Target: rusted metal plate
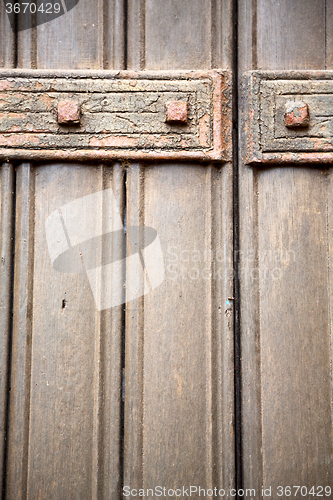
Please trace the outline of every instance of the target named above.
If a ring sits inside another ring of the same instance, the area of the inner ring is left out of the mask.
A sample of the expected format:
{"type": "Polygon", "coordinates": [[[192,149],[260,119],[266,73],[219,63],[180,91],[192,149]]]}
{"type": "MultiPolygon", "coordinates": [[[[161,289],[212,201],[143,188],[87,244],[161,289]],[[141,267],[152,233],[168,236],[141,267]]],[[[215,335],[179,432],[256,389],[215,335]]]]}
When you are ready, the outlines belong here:
{"type": "Polygon", "coordinates": [[[0,159],[57,159],[78,160],[101,159],[153,159],[226,161],[230,159],[231,135],[230,85],[227,73],[218,71],[166,72],[142,72],[120,71],[77,72],[11,71],[0,72],[0,159]],[[181,119],[170,119],[169,114],[176,109],[181,119]]]}
{"type": "Polygon", "coordinates": [[[243,87],[243,96],[247,102],[246,159],[247,164],[266,164],[333,163],[333,71],[315,71],[299,72],[289,71],[287,72],[253,72],[246,76],[243,87]]]}

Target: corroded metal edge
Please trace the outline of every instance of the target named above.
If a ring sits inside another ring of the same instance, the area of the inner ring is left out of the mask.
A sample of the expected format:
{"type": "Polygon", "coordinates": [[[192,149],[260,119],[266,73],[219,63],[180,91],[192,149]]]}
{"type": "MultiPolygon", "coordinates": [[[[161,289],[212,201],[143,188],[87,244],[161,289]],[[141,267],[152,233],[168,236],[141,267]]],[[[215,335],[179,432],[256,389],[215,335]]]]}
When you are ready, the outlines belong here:
{"type": "Polygon", "coordinates": [[[253,71],[245,73],[241,85],[240,94],[243,101],[245,112],[245,117],[243,118],[245,139],[245,148],[244,163],[250,166],[264,167],[272,165],[280,166],[287,165],[296,165],[311,164],[316,165],[333,163],[333,152],[316,151],[310,152],[292,152],[288,151],[278,152],[262,152],[261,146],[260,127],[260,100],[259,96],[260,88],[260,81],[265,80],[277,81],[280,80],[302,80],[306,81],[327,80],[333,80],[333,71],[317,71],[313,70],[309,71],[253,71]]]}
{"type": "Polygon", "coordinates": [[[211,79],[213,92],[212,98],[213,146],[211,150],[194,151],[146,150],[133,148],[132,150],[118,149],[104,149],[98,148],[82,150],[75,149],[65,150],[18,149],[0,148],[0,157],[1,161],[20,160],[66,160],[70,161],[109,160],[151,160],[158,161],[187,160],[230,162],[232,154],[232,143],[231,139],[232,129],[231,94],[231,73],[223,70],[193,71],[113,71],[86,71],[78,70],[74,71],[62,70],[57,71],[51,70],[26,70],[18,69],[12,70],[0,69],[0,80],[20,78],[41,78],[95,79],[114,80],[124,79],[153,80],[190,80],[211,79]]]}
{"type": "Polygon", "coordinates": [[[257,166],[281,165],[292,164],[296,165],[301,164],[326,164],[333,163],[333,153],[317,152],[319,153],[263,153],[260,159],[256,157],[252,159],[249,163],[250,165],[257,166]]]}

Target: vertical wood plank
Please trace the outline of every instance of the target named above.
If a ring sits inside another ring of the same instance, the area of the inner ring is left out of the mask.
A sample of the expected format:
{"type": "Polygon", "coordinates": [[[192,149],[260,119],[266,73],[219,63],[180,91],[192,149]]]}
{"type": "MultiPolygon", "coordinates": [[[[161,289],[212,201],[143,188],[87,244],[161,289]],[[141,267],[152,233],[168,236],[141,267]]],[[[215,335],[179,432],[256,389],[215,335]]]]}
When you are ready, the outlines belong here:
{"type": "Polygon", "coordinates": [[[15,239],[14,296],[13,330],[11,368],[11,383],[9,425],[8,468],[7,488],[7,498],[27,498],[27,475],[29,436],[31,373],[31,353],[33,301],[34,231],[34,214],[35,176],[29,164],[22,164],[17,170],[15,239]]]}
{"type": "Polygon", "coordinates": [[[128,5],[128,66],[132,69],[206,69],[214,67],[229,68],[231,61],[232,29],[232,2],[228,0],[185,0],[181,3],[173,0],[167,2],[152,0],[129,0],[128,5]]]}
{"type": "MultiPolygon", "coordinates": [[[[144,336],[144,299],[142,295],[137,300],[126,303],[125,324],[125,403],[124,428],[124,485],[139,489],[143,487],[143,473],[142,469],[143,451],[143,404],[144,336]]],[[[126,221],[127,227],[133,227],[144,226],[144,166],[137,164],[132,164],[127,174],[126,187],[126,200],[127,214],[126,221]]],[[[127,265],[126,274],[126,287],[128,282],[135,281],[135,275],[139,271],[133,266],[127,265]]],[[[141,241],[135,240],[132,244],[130,250],[134,253],[141,241]]],[[[142,277],[139,275],[139,286],[142,287],[142,277]]],[[[128,253],[128,245],[126,245],[128,253]]]]}
{"type": "Polygon", "coordinates": [[[332,69],[333,67],[333,7],[332,2],[328,1],[326,1],[326,55],[326,69],[332,69]]]}
{"type": "Polygon", "coordinates": [[[54,20],[30,29],[23,29],[25,24],[31,22],[26,14],[22,14],[19,21],[22,31],[19,32],[18,41],[19,67],[36,67],[40,69],[123,69],[125,56],[124,9],[124,0],[114,0],[110,2],[99,0],[93,4],[87,0],[81,0],[74,8],[54,20]]]}
{"type": "Polygon", "coordinates": [[[264,487],[272,486],[274,492],[282,482],[285,486],[294,482],[310,487],[316,484],[329,485],[333,476],[332,449],[332,411],[330,349],[331,340],[328,296],[328,277],[329,269],[328,250],[327,208],[328,188],[327,176],[322,171],[303,168],[299,171],[289,171],[288,187],[285,181],[286,173],[282,170],[266,171],[261,174],[259,193],[259,263],[258,278],[260,290],[260,331],[263,470],[264,487]]]}
{"type": "MultiPolygon", "coordinates": [[[[232,332],[233,319],[231,238],[232,234],[231,171],[227,166],[219,168],[188,165],[132,166],[128,171],[127,192],[128,212],[127,221],[128,227],[139,224],[156,229],[160,239],[165,260],[166,272],[165,279],[159,287],[134,301],[127,303],[126,315],[125,464],[124,485],[133,488],[152,488],[161,484],[171,488],[183,485],[199,484],[206,488],[233,487],[233,379],[231,375],[233,363],[232,332]]],[[[148,270],[152,263],[148,261],[144,263],[148,270]]]]}
{"type": "MultiPolygon", "coordinates": [[[[29,197],[29,183],[21,181],[17,184],[18,207],[16,237],[25,251],[18,252],[16,258],[17,270],[21,266],[23,276],[29,275],[28,283],[17,280],[14,298],[15,305],[12,383],[10,414],[8,477],[7,500],[19,498],[36,499],[120,499],[121,475],[122,422],[121,401],[123,306],[119,305],[101,311],[97,309],[88,279],[86,274],[66,274],[53,269],[49,254],[44,223],[50,213],[77,199],[95,192],[111,189],[119,205],[120,217],[124,218],[124,178],[122,165],[83,165],[61,163],[57,164],[24,165],[24,174],[34,186],[34,198],[29,197]],[[25,249],[21,232],[29,229],[29,250],[25,249]]],[[[18,60],[21,67],[60,69],[123,68],[125,56],[124,21],[124,4],[122,0],[92,2],[81,0],[76,7],[59,18],[38,27],[20,31],[18,41],[18,60]]],[[[113,248],[120,257],[124,251],[122,234],[113,237],[113,248]]],[[[123,274],[116,273],[110,278],[115,290],[123,289],[123,274]]],[[[79,221],[79,227],[89,235],[89,213],[79,221]]],[[[100,208],[99,226],[103,226],[109,206],[100,208]]],[[[105,242],[94,251],[102,255],[106,252],[105,242]]],[[[90,213],[94,213],[99,207],[90,206],[90,213]]],[[[19,23],[28,22],[27,18],[20,18],[19,23]]]]}
{"type": "MultiPolygon", "coordinates": [[[[123,419],[122,401],[123,367],[124,306],[122,305],[101,312],[100,359],[97,363],[100,371],[99,411],[100,415],[98,421],[99,425],[98,444],[98,455],[96,475],[98,483],[97,498],[104,500],[117,500],[121,497],[122,473],[122,457],[123,439],[122,435],[123,419]]],[[[125,220],[125,193],[124,170],[121,164],[114,164],[112,178],[112,190],[119,205],[121,217],[125,220]]],[[[124,239],[122,234],[116,234],[112,240],[114,251],[125,257],[124,239]]],[[[125,277],[124,273],[119,277],[115,272],[112,276],[114,288],[123,289],[125,277]]],[[[111,166],[104,166],[106,173],[111,166]]],[[[108,188],[105,183],[103,189],[108,188]]]]}
{"type": "Polygon", "coordinates": [[[317,0],[315,4],[310,0],[284,0],[277,2],[273,0],[257,0],[257,53],[258,69],[309,69],[325,69],[325,0],[317,0]]]}
{"type": "MultiPolygon", "coordinates": [[[[1,253],[0,274],[0,384],[0,499],[4,497],[4,487],[6,480],[6,457],[8,414],[8,405],[10,358],[10,351],[12,320],[13,266],[13,252],[15,197],[15,172],[13,164],[5,163],[0,166],[0,249],[1,253]]],[[[13,68],[15,64],[16,51],[14,34],[9,21],[3,1],[0,6],[0,68],[13,68]]]]}
{"type": "MultiPolygon", "coordinates": [[[[330,317],[327,295],[328,278],[327,233],[327,202],[330,206],[326,170],[293,167],[258,169],[247,166],[243,160],[246,121],[242,99],[239,108],[240,165],[239,170],[240,210],[240,263],[242,374],[242,427],[244,488],[255,488],[257,497],[262,497],[261,487],[272,487],[272,497],[276,496],[278,485],[302,484],[309,489],[320,481],[329,485],[332,481],[331,391],[330,317]]],[[[239,3],[239,83],[241,92],[243,72],[250,69],[325,69],[325,1],[316,2],[315,12],[313,2],[245,0],[239,3]]]]}
{"type": "MultiPolygon", "coordinates": [[[[32,170],[25,165],[25,174],[36,187],[20,210],[20,197],[27,196],[24,186],[18,186],[17,232],[16,240],[29,242],[30,253],[25,249],[24,255],[17,254],[15,273],[19,272],[19,263],[23,268],[22,281],[15,284],[12,389],[11,393],[8,498],[35,498],[48,499],[80,497],[85,498],[118,498],[120,483],[119,465],[120,455],[120,399],[122,306],[98,313],[86,274],[65,274],[52,269],[45,232],[45,221],[48,215],[73,200],[104,189],[110,189],[121,198],[122,172],[120,167],[108,168],[57,165],[41,167],[32,170]],[[26,228],[34,228],[34,234],[28,239],[25,234],[26,228]],[[29,200],[35,206],[27,206],[29,200]]],[[[84,228],[87,223],[83,216],[81,223],[84,228]]],[[[116,281],[113,286],[119,287],[123,284],[116,281]]]]}
{"type": "Polygon", "coordinates": [[[1,261],[0,276],[0,331],[1,339],[0,346],[0,399],[1,403],[0,408],[0,497],[2,497],[5,475],[5,462],[6,450],[7,428],[8,393],[9,355],[12,318],[12,296],[13,256],[13,234],[14,222],[13,218],[14,210],[14,167],[10,164],[3,164],[0,169],[0,225],[1,229],[0,236],[1,261]]]}
{"type": "MultiPolygon", "coordinates": [[[[159,237],[164,255],[165,275],[163,283],[143,296],[126,304],[125,415],[124,487],[148,489],[160,485],[171,488],[200,484],[205,489],[222,487],[230,490],[234,486],[233,377],[232,177],[232,165],[215,166],[188,164],[171,164],[149,165],[129,165],[127,176],[127,224],[155,228],[159,237]]],[[[230,69],[232,48],[232,10],[230,1],[213,0],[176,2],[172,1],[128,0],[128,69],[187,69],[221,67],[230,69]]],[[[151,260],[144,263],[148,274],[151,260]]],[[[132,275],[127,271],[127,282],[132,275]]]]}
{"type": "Polygon", "coordinates": [[[127,3],[127,65],[129,69],[142,70],[145,68],[146,59],[146,39],[145,30],[146,18],[145,20],[146,12],[146,0],[128,0],[127,3]]]}
{"type": "Polygon", "coordinates": [[[7,68],[13,68],[15,63],[15,40],[14,33],[10,25],[8,17],[6,11],[4,3],[0,4],[0,67],[7,68]]]}
{"type": "Polygon", "coordinates": [[[22,68],[27,68],[36,69],[37,65],[36,56],[37,58],[37,47],[36,43],[37,39],[37,27],[33,27],[29,28],[32,24],[32,15],[29,8],[29,11],[25,13],[21,11],[17,18],[18,20],[17,47],[17,67],[22,68]]]}

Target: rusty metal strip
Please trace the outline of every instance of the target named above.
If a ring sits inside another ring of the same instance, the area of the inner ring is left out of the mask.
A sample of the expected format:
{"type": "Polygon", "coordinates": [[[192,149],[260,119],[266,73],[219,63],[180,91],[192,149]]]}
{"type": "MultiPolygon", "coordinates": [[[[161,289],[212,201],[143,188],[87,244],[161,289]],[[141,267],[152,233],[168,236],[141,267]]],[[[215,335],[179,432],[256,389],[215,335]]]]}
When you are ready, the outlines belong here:
{"type": "Polygon", "coordinates": [[[0,160],[74,160],[78,161],[123,159],[134,160],[176,160],[231,161],[231,123],[230,74],[219,70],[203,72],[199,71],[178,72],[88,71],[44,71],[0,70],[0,160]]]}
{"type": "Polygon", "coordinates": [[[246,112],[244,123],[246,141],[245,156],[245,163],[255,166],[296,164],[328,164],[333,163],[333,71],[311,71],[261,72],[255,71],[245,75],[241,89],[241,96],[245,105],[246,112]]]}

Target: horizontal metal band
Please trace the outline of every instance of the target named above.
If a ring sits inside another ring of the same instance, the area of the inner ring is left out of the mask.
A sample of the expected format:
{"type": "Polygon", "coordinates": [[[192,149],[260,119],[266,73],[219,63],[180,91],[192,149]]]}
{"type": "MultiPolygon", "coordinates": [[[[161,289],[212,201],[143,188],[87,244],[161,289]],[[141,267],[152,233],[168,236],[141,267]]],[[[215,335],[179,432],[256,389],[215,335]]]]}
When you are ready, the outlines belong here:
{"type": "Polygon", "coordinates": [[[0,70],[0,160],[22,159],[37,160],[79,160],[86,161],[90,159],[177,160],[229,161],[231,157],[231,124],[230,81],[228,73],[216,70],[204,72],[196,71],[185,72],[77,71],[44,71],[0,70]]]}
{"type": "Polygon", "coordinates": [[[246,104],[245,126],[246,142],[246,163],[254,165],[279,164],[310,164],[333,163],[333,71],[314,71],[260,72],[256,71],[246,75],[242,87],[243,98],[246,104]]]}

